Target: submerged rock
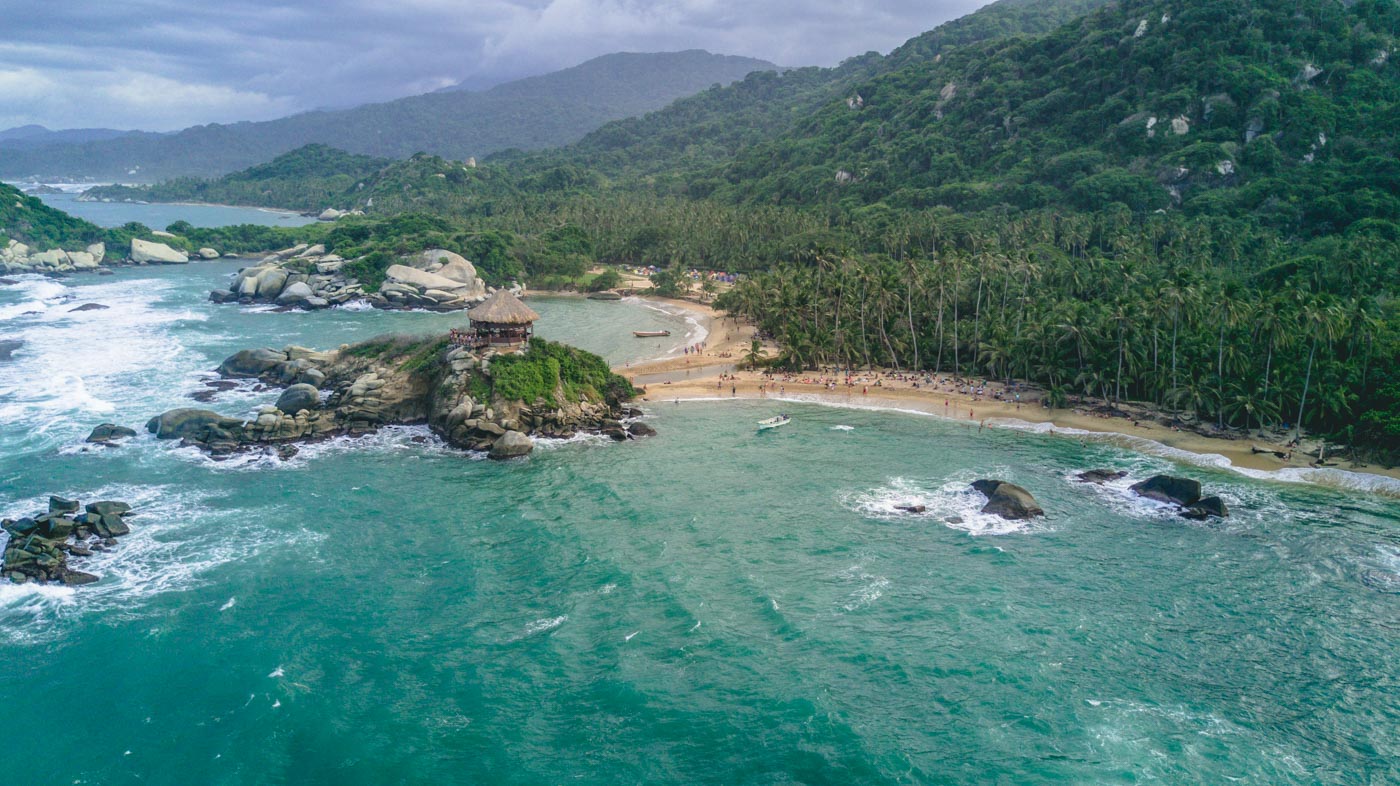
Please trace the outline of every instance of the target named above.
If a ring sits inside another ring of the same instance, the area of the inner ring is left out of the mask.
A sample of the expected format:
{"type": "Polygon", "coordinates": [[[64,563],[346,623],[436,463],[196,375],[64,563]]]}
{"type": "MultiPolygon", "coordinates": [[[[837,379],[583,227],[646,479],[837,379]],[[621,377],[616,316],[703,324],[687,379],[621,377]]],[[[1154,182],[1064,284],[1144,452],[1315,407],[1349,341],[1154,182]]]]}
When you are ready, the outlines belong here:
{"type": "Polygon", "coordinates": [[[974,481],[971,486],[984,494],[988,500],[987,504],[981,509],[981,513],[997,515],[1009,520],[1022,520],[1045,515],[1036,498],[1023,488],[1000,480],[984,480],[974,481]]]}
{"type": "Polygon", "coordinates": [[[103,423],[93,428],[85,441],[89,443],[102,444],[109,443],[121,439],[137,436],[137,432],[129,428],[109,423],[103,423]]]}
{"type": "Polygon", "coordinates": [[[1076,475],[1076,479],[1080,482],[1100,484],[1108,481],[1121,479],[1127,475],[1127,471],[1119,471],[1103,469],[1096,469],[1080,473],[1076,475]]]}
{"type": "Polygon", "coordinates": [[[1186,518],[1196,520],[1202,520],[1212,517],[1224,518],[1229,516],[1228,508],[1220,497],[1212,495],[1198,500],[1194,503],[1183,508],[1180,515],[1186,518]]]}
{"type": "Polygon", "coordinates": [[[80,312],[104,310],[111,308],[106,305],[98,303],[87,303],[68,310],[71,312],[80,312]]]}

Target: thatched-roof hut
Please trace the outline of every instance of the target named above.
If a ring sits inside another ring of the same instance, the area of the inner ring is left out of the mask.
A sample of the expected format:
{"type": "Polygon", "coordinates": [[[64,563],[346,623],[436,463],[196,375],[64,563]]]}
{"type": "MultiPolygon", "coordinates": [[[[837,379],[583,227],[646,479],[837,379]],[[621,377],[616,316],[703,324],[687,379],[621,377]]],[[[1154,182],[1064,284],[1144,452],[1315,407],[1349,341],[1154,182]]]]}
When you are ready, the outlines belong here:
{"type": "Polygon", "coordinates": [[[527,306],[518,298],[505,289],[498,289],[487,300],[468,311],[467,315],[478,342],[483,345],[506,346],[523,344],[528,342],[533,332],[533,322],[539,319],[539,315],[527,306]]]}

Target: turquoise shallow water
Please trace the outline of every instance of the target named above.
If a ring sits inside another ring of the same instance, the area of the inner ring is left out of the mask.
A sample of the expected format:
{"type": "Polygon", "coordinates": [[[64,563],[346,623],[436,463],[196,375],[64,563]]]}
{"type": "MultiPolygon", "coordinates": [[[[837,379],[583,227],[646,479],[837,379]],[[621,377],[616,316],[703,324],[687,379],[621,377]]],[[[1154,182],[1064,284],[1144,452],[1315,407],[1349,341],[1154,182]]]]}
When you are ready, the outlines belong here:
{"type": "MultiPolygon", "coordinates": [[[[0,587],[0,725],[39,743],[8,759],[4,782],[30,784],[706,783],[1385,783],[1400,779],[1400,504],[1391,498],[1251,478],[1091,442],[961,425],[932,418],[774,402],[647,403],[660,437],[619,446],[590,438],[544,445],[530,459],[502,464],[468,458],[406,429],[308,447],[293,460],[218,463],[145,437],[117,450],[84,451],[79,440],[102,419],[138,425],[153,412],[183,403],[218,359],[239,347],[297,342],[326,346],[389,330],[440,329],[442,315],[369,312],[278,314],[203,304],[202,294],[232,268],[214,264],[0,288],[0,331],[29,341],[0,372],[0,512],[27,512],[51,492],[140,502],[134,534],[96,566],[104,581],[80,590],[0,587]],[[1198,477],[1236,511],[1225,523],[1191,525],[1126,493],[1126,483],[1161,470],[1198,477]],[[985,475],[1014,479],[1033,491],[1050,515],[1029,527],[981,517],[966,482],[985,475]],[[1129,469],[1129,481],[1101,489],[1070,483],[1072,472],[1097,465],[1129,469]],[[758,437],[752,423],[783,409],[797,415],[793,425],[758,437]],[[95,299],[115,308],[69,315],[66,308],[95,299]],[[894,511],[908,502],[929,506],[920,517],[894,511]]],[[[624,360],[642,356],[627,332],[648,319],[682,332],[685,323],[637,304],[535,300],[543,331],[624,360]]],[[[236,414],[272,398],[237,390],[212,406],[236,414]]]]}

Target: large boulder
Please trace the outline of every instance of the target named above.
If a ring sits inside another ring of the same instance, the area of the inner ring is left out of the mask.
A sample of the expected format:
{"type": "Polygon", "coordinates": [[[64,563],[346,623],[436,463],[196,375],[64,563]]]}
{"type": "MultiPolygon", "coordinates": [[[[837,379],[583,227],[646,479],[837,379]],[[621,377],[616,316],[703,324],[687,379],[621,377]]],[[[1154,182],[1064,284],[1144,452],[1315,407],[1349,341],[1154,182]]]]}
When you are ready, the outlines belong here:
{"type": "Polygon", "coordinates": [[[276,303],[280,305],[292,305],[304,302],[308,300],[314,296],[314,292],[307,283],[298,281],[285,287],[276,297],[276,303]]]}
{"type": "Polygon", "coordinates": [[[198,253],[202,260],[212,260],[217,259],[221,256],[217,250],[207,247],[203,247],[198,250],[198,253]]]}
{"type": "Polygon", "coordinates": [[[261,270],[256,277],[255,296],[262,299],[271,300],[275,298],[281,293],[289,275],[288,270],[273,267],[261,270]]]}
{"type": "Polygon", "coordinates": [[[109,423],[105,423],[94,427],[86,439],[88,443],[104,444],[117,440],[136,436],[137,432],[129,428],[109,423]]]}
{"type": "Polygon", "coordinates": [[[87,246],[86,251],[89,254],[99,263],[103,261],[106,252],[105,243],[99,242],[87,246]]]}
{"type": "Polygon", "coordinates": [[[410,286],[419,291],[434,289],[453,293],[462,296],[466,292],[472,292],[479,289],[484,293],[484,287],[473,286],[444,276],[404,265],[395,264],[389,267],[386,272],[386,280],[396,283],[410,286]]]}
{"type": "Polygon", "coordinates": [[[985,495],[988,500],[981,512],[987,514],[993,514],[1009,520],[1022,520],[1045,515],[1036,498],[1023,488],[1003,481],[982,479],[974,482],[971,486],[985,495]]]}
{"type": "Polygon", "coordinates": [[[493,442],[488,456],[493,459],[506,459],[528,455],[533,450],[534,442],[526,435],[517,431],[507,431],[493,442]]]}
{"type": "Polygon", "coordinates": [[[1165,475],[1157,475],[1131,486],[1131,490],[1140,496],[1162,502],[1185,506],[1189,506],[1201,499],[1201,484],[1195,480],[1165,475]]]}
{"type": "Polygon", "coordinates": [[[166,412],[151,419],[146,425],[147,430],[161,439],[179,439],[188,438],[198,441],[208,441],[211,437],[222,438],[240,431],[244,421],[227,417],[211,411],[192,408],[181,408],[166,412]]]}
{"type": "Polygon", "coordinates": [[[280,410],[285,413],[294,414],[302,410],[317,410],[320,405],[319,391],[313,385],[300,383],[289,386],[279,397],[275,405],[280,410]]]}
{"type": "Polygon", "coordinates": [[[131,242],[131,248],[130,255],[132,260],[139,263],[174,264],[181,264],[189,262],[188,257],[183,251],[176,250],[165,244],[152,242],[134,238],[131,242]]]}
{"type": "Polygon", "coordinates": [[[259,377],[288,360],[287,352],[264,348],[260,349],[241,350],[223,361],[218,369],[221,376],[228,377],[259,377]]]}
{"type": "Polygon", "coordinates": [[[76,270],[95,270],[99,265],[99,260],[90,253],[86,252],[68,252],[69,261],[76,270]]]}

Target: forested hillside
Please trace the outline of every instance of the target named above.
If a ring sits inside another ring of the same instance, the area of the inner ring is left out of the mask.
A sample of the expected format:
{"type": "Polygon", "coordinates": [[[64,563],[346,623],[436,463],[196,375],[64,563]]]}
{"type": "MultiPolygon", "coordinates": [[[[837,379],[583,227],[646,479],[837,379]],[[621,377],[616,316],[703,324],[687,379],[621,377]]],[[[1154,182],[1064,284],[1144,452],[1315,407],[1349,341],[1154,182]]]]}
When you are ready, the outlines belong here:
{"type": "Polygon", "coordinates": [[[671,53],[606,55],[562,71],[510,82],[482,92],[445,91],[339,111],[318,111],[267,122],[198,126],[168,135],[136,135],[108,140],[7,151],[0,158],[0,177],[65,176],[148,183],[184,176],[213,177],[265,162],[275,155],[315,142],[358,154],[400,158],[421,151],[462,159],[511,148],[532,149],[568,144],[607,122],[657,109],[712,85],[732,82],[754,71],[777,68],[766,61],[692,51],[671,53]]]}
{"type": "Polygon", "coordinates": [[[808,204],[839,202],[854,206],[881,202],[904,209],[942,205],[965,211],[997,206],[1095,209],[1118,202],[1137,212],[1178,208],[1190,215],[1251,216],[1286,233],[1325,234],[1366,218],[1400,219],[1400,171],[1395,162],[1398,88],[1390,55],[1400,20],[1391,2],[1280,2],[1123,0],[1041,37],[1001,40],[959,48],[934,61],[917,61],[856,86],[862,104],[831,103],[781,138],[746,150],[719,175],[721,197],[753,202],[808,204]]]}
{"type": "Polygon", "coordinates": [[[89,189],[89,198],[167,202],[196,202],[273,207],[307,211],[333,207],[350,200],[358,184],[392,164],[390,159],[348,153],[325,145],[313,144],[286,153],[266,163],[216,179],[177,178],[146,187],[108,186],[89,189]]]}

